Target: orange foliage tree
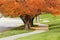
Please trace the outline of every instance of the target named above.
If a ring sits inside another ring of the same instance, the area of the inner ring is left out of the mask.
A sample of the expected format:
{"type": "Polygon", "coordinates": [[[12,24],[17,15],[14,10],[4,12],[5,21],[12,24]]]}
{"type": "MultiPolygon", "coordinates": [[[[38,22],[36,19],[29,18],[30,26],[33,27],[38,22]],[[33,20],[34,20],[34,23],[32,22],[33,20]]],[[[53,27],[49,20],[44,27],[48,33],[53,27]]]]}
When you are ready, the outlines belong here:
{"type": "Polygon", "coordinates": [[[9,16],[14,17],[18,16],[21,17],[21,18],[23,21],[25,25],[25,29],[30,29],[31,26],[33,26],[33,21],[34,17],[35,17],[40,14],[42,13],[40,12],[49,12],[54,15],[59,15],[60,13],[60,0],[0,0],[0,12],[5,16],[9,16]]]}

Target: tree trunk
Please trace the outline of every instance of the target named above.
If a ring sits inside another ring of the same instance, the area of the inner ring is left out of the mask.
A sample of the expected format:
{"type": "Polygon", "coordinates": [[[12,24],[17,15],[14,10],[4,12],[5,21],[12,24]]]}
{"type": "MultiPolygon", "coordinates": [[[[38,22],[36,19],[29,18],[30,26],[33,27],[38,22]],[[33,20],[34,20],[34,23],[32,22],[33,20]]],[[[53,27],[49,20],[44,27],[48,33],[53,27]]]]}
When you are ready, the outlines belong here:
{"type": "Polygon", "coordinates": [[[36,19],[36,23],[39,23],[39,16],[37,16],[36,19]]]}
{"type": "Polygon", "coordinates": [[[30,18],[30,16],[28,15],[24,16],[25,17],[21,16],[21,18],[23,21],[25,26],[24,29],[27,30],[31,29],[31,28],[33,25],[33,19],[35,18],[30,18]]]}
{"type": "Polygon", "coordinates": [[[34,18],[33,17],[30,21],[31,26],[33,26],[33,22],[34,18]]]}
{"type": "Polygon", "coordinates": [[[27,30],[31,29],[31,25],[30,21],[27,21],[25,24],[25,25],[24,29],[27,30]]]}

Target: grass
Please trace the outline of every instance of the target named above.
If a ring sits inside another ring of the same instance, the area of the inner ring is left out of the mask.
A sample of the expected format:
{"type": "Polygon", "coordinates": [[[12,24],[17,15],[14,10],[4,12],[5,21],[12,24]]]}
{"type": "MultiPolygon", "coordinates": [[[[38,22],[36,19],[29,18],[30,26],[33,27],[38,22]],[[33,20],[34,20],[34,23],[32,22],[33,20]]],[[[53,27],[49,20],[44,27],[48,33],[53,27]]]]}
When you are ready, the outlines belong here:
{"type": "Polygon", "coordinates": [[[19,34],[25,33],[33,31],[34,30],[21,30],[20,26],[18,29],[14,28],[16,29],[8,30],[6,31],[1,33],[0,36],[0,38],[11,36],[19,34]]]}
{"type": "Polygon", "coordinates": [[[53,29],[47,32],[41,33],[42,34],[37,34],[25,37],[16,39],[17,40],[60,40],[60,28],[56,29],[53,29]]]}
{"type": "MultiPolygon", "coordinates": [[[[46,24],[49,25],[49,29],[51,29],[47,32],[46,32],[39,34],[31,35],[26,37],[15,39],[18,40],[60,40],[60,16],[54,16],[50,14],[42,14],[41,13],[40,18],[41,19],[43,20],[40,20],[40,23],[46,24]],[[45,20],[49,20],[51,22],[42,22],[45,20]]],[[[36,21],[35,19],[34,22],[36,21]]]]}
{"type": "MultiPolygon", "coordinates": [[[[30,36],[17,39],[18,40],[60,40],[60,16],[53,16],[50,14],[42,14],[41,13],[40,18],[44,20],[40,20],[40,23],[47,24],[49,25],[50,31],[39,34],[32,35],[30,36]],[[45,20],[49,20],[51,22],[42,22],[45,20]]],[[[6,31],[1,34],[0,33],[0,38],[10,36],[19,34],[26,33],[31,31],[33,30],[19,30],[24,28],[22,27],[23,28],[18,27],[19,28],[14,28],[16,29],[6,31]]]]}
{"type": "MultiPolygon", "coordinates": [[[[43,14],[39,15],[40,19],[43,19],[38,21],[40,21],[40,23],[50,25],[48,26],[56,25],[60,25],[60,16],[54,16],[50,14],[43,14]],[[43,22],[44,20],[48,20],[50,22],[43,22]]],[[[34,23],[36,23],[36,17],[34,20],[34,23]]]]}

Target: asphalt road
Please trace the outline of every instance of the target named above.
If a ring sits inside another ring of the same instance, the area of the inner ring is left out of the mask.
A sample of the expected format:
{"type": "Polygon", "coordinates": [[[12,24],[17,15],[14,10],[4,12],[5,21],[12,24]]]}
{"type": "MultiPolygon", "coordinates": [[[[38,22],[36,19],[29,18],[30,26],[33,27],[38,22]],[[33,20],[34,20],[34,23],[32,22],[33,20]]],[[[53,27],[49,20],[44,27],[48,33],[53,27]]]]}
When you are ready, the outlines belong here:
{"type": "Polygon", "coordinates": [[[23,24],[23,21],[19,18],[0,18],[0,32],[3,31],[16,27],[17,27],[23,24]]]}

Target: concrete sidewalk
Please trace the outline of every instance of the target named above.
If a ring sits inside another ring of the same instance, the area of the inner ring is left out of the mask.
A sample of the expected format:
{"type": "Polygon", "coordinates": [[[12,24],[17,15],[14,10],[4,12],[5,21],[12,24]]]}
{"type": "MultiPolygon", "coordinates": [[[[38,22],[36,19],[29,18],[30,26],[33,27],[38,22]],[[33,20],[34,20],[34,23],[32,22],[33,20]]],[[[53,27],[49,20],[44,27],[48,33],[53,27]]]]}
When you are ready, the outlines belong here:
{"type": "Polygon", "coordinates": [[[0,40],[15,40],[15,39],[27,36],[34,34],[45,32],[47,31],[44,30],[35,30],[35,31],[27,33],[20,34],[16,35],[3,38],[0,38],[0,40]]]}

